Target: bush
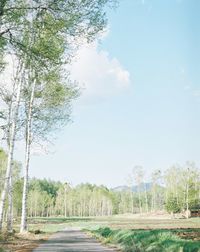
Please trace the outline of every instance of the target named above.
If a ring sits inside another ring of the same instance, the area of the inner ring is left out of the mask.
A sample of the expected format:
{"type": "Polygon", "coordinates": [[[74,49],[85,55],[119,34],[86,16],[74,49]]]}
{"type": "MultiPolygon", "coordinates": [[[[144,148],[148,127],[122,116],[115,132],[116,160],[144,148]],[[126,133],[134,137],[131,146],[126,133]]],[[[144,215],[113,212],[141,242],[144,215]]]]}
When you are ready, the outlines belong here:
{"type": "Polygon", "coordinates": [[[99,228],[98,233],[102,236],[104,237],[108,237],[112,232],[112,230],[108,227],[104,227],[106,228],[99,228]]]}
{"type": "Polygon", "coordinates": [[[181,210],[181,206],[178,204],[177,199],[177,198],[172,196],[170,197],[169,197],[165,205],[165,209],[166,209],[168,213],[179,213],[181,210]]]}

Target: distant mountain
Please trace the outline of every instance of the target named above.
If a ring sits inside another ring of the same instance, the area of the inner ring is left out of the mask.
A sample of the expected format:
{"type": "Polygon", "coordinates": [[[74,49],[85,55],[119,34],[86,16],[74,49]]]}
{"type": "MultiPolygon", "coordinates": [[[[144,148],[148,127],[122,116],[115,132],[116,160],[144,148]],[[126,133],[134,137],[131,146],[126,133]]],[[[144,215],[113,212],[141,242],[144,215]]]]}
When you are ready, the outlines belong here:
{"type": "Polygon", "coordinates": [[[128,186],[118,186],[111,189],[113,191],[120,192],[125,191],[129,191],[130,190],[128,186]]]}
{"type": "MultiPolygon", "coordinates": [[[[123,186],[118,186],[111,189],[112,190],[116,192],[119,192],[130,191],[130,187],[129,187],[125,185],[121,185],[123,186]]],[[[147,191],[151,190],[152,186],[152,183],[144,183],[140,185],[140,190],[141,192],[145,191],[145,186],[147,191]]],[[[138,191],[138,187],[134,185],[132,188],[133,193],[134,192],[137,192],[138,191]]]]}

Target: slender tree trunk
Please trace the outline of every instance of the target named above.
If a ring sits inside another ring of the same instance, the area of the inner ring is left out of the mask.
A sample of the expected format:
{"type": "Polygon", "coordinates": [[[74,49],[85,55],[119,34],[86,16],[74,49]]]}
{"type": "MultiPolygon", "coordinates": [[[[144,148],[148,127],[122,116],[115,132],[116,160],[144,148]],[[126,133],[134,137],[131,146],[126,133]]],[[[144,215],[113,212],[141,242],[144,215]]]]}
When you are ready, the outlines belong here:
{"type": "Polygon", "coordinates": [[[152,190],[152,198],[151,211],[154,212],[156,211],[156,203],[155,205],[156,198],[155,194],[156,194],[155,184],[154,183],[152,190]]]}
{"type": "MultiPolygon", "coordinates": [[[[8,207],[7,224],[7,231],[10,233],[14,232],[13,231],[13,189],[12,172],[13,168],[11,168],[11,172],[9,181],[8,192],[8,207]]],[[[7,135],[7,145],[9,149],[10,141],[10,129],[11,121],[12,117],[13,107],[14,91],[16,86],[16,84],[14,81],[13,91],[11,99],[9,106],[8,126],[7,135]]],[[[11,165],[13,165],[12,163],[11,165]]]]}
{"type": "Polygon", "coordinates": [[[144,185],[145,187],[145,194],[146,208],[146,212],[148,213],[149,212],[148,201],[147,191],[146,184],[144,185]]]}
{"type": "MultiPolygon", "coordinates": [[[[6,172],[6,176],[3,190],[2,191],[0,205],[0,231],[2,230],[3,222],[3,214],[5,206],[6,197],[7,195],[10,177],[12,168],[13,156],[15,141],[16,131],[16,127],[17,123],[18,113],[20,103],[21,89],[23,80],[22,76],[18,81],[16,89],[16,103],[14,111],[13,116],[10,133],[10,140],[8,156],[7,167],[6,172]]],[[[21,65],[18,74],[20,74],[22,69],[22,67],[21,65]]]]}
{"type": "Polygon", "coordinates": [[[67,189],[65,184],[64,192],[65,196],[64,194],[64,216],[66,219],[67,215],[67,194],[66,196],[67,193],[67,189]]]}
{"type": "Polygon", "coordinates": [[[140,215],[142,213],[142,209],[141,200],[140,185],[138,185],[138,191],[139,201],[139,205],[140,215]]]}
{"type": "Polygon", "coordinates": [[[186,218],[189,218],[189,186],[187,181],[186,190],[186,218]]]}
{"type": "Polygon", "coordinates": [[[25,161],[24,180],[23,190],[22,205],[22,211],[21,224],[20,231],[21,233],[26,232],[27,232],[27,204],[28,188],[28,184],[29,168],[30,158],[31,140],[31,135],[32,117],[32,113],[34,98],[36,82],[36,80],[34,80],[33,83],[30,100],[29,105],[27,118],[26,135],[26,146],[25,161]]]}
{"type": "Polygon", "coordinates": [[[186,218],[189,218],[190,213],[189,212],[189,168],[187,169],[188,173],[187,176],[188,176],[186,184],[186,218]]]}
{"type": "MultiPolygon", "coordinates": [[[[7,230],[10,234],[11,233],[13,232],[13,202],[12,187],[12,174],[10,176],[9,182],[8,197],[8,208],[7,223],[7,230]]],[[[12,171],[10,172],[12,173],[12,171]]]]}

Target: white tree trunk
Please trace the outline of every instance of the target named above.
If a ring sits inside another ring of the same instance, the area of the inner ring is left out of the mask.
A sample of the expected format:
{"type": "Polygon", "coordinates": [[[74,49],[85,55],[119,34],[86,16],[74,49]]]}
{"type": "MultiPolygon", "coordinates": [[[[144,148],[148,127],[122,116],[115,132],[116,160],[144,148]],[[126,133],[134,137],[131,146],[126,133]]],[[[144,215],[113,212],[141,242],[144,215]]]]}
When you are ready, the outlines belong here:
{"type": "Polygon", "coordinates": [[[141,215],[142,212],[142,205],[141,198],[140,185],[138,185],[138,190],[139,204],[139,209],[141,215]]]}
{"type": "Polygon", "coordinates": [[[29,169],[30,157],[31,143],[32,139],[31,138],[32,133],[31,130],[32,126],[32,112],[34,100],[35,88],[36,84],[36,80],[34,80],[32,88],[31,97],[30,97],[28,113],[27,117],[26,136],[26,148],[25,159],[24,182],[23,188],[22,207],[22,211],[21,222],[20,233],[26,232],[28,231],[27,222],[27,205],[28,187],[28,183],[29,169]]]}
{"type": "Polygon", "coordinates": [[[67,218],[67,189],[65,184],[64,193],[65,193],[64,198],[64,217],[67,218]]]}
{"type": "Polygon", "coordinates": [[[10,233],[14,232],[13,231],[13,200],[12,185],[12,170],[11,168],[10,180],[9,178],[8,195],[8,208],[7,223],[7,231],[10,233]]]}
{"type": "Polygon", "coordinates": [[[187,171],[188,171],[187,177],[188,176],[186,184],[186,218],[188,219],[190,216],[190,214],[189,211],[190,213],[189,209],[189,167],[187,171]]]}
{"type": "Polygon", "coordinates": [[[186,189],[186,217],[188,220],[189,216],[189,186],[187,182],[186,189]]]}
{"type": "MultiPolygon", "coordinates": [[[[11,166],[11,172],[9,181],[8,192],[8,206],[7,223],[7,231],[10,233],[14,232],[13,231],[13,188],[12,173],[13,168],[11,166]]],[[[7,138],[7,145],[9,149],[10,141],[10,126],[12,118],[13,106],[14,95],[15,91],[16,84],[14,81],[13,91],[11,101],[9,105],[9,110],[8,123],[7,138]]],[[[11,165],[13,165],[12,163],[11,165]]]]}
{"type": "Polygon", "coordinates": [[[146,184],[144,184],[145,190],[145,195],[146,209],[147,214],[149,211],[148,204],[148,200],[147,191],[146,184]]]}
{"type": "MultiPolygon", "coordinates": [[[[7,165],[5,181],[1,196],[0,205],[0,231],[2,230],[3,222],[3,214],[5,206],[6,197],[7,195],[10,177],[12,168],[13,156],[15,142],[16,130],[17,121],[20,102],[21,90],[22,86],[23,78],[20,78],[20,81],[18,78],[18,82],[16,86],[16,105],[14,106],[14,110],[11,127],[10,134],[10,139],[8,155],[7,165]]],[[[18,74],[20,74],[22,69],[23,68],[20,68],[18,74]]]]}

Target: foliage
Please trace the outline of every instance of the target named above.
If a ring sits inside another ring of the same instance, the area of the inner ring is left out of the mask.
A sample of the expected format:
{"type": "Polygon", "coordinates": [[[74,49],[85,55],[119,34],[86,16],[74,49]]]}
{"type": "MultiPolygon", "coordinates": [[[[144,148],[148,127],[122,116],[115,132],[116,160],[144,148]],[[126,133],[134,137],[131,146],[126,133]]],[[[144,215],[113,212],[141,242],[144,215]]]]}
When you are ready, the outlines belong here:
{"type": "Polygon", "coordinates": [[[16,216],[20,216],[22,207],[22,193],[23,185],[23,181],[22,179],[18,179],[13,185],[13,201],[14,215],[16,216]]]}
{"type": "MultiPolygon", "coordinates": [[[[4,183],[6,170],[7,157],[7,153],[1,148],[0,149],[0,190],[1,192],[4,183]]],[[[17,162],[18,161],[13,161],[13,179],[14,185],[17,183],[20,178],[21,168],[21,163],[17,162]]]]}
{"type": "Polygon", "coordinates": [[[186,164],[182,167],[178,165],[174,166],[173,166],[167,170],[166,171],[164,176],[166,191],[166,198],[176,198],[178,204],[181,209],[182,210],[186,210],[188,205],[189,210],[195,206],[193,205],[197,205],[200,200],[198,193],[200,190],[200,173],[199,168],[197,168],[193,162],[186,162],[186,164]]]}
{"type": "Polygon", "coordinates": [[[181,208],[179,204],[178,203],[177,198],[173,197],[174,196],[170,195],[167,200],[166,204],[165,205],[165,210],[166,208],[167,212],[172,213],[177,213],[181,211],[181,208]]]}
{"type": "Polygon", "coordinates": [[[61,182],[57,182],[45,179],[38,179],[34,178],[30,180],[29,186],[29,190],[33,190],[44,191],[52,197],[56,197],[57,193],[57,192],[59,188],[62,184],[61,182]]]}
{"type": "Polygon", "coordinates": [[[54,57],[59,51],[54,50],[50,51],[52,45],[57,47],[58,43],[63,44],[61,40],[65,39],[65,49],[73,48],[77,46],[77,44],[81,42],[81,38],[91,41],[96,37],[96,34],[103,30],[106,24],[105,8],[110,3],[116,2],[109,0],[89,0],[81,1],[77,0],[71,1],[60,0],[56,1],[52,0],[33,0],[31,3],[24,0],[18,0],[14,1],[8,0],[2,0],[0,7],[0,16],[1,22],[0,39],[5,41],[7,48],[14,47],[26,54],[31,55],[38,61],[48,58],[54,57]],[[39,27],[41,22],[45,28],[41,34],[41,39],[36,41],[35,46],[31,50],[27,44],[20,35],[23,31],[24,25],[30,23],[30,15],[37,21],[34,24],[34,29],[39,27]],[[49,40],[47,35],[49,34],[53,35],[49,40]]]}
{"type": "MultiPolygon", "coordinates": [[[[44,179],[31,178],[29,186],[28,205],[28,216],[66,216],[89,216],[110,216],[114,214],[140,213],[140,203],[143,210],[146,214],[146,194],[141,185],[140,197],[137,190],[135,193],[129,190],[121,191],[117,191],[109,189],[104,186],[98,186],[87,183],[78,185],[76,187],[72,187],[68,184],[67,189],[65,183],[44,179]]],[[[169,176],[170,168],[163,177],[167,181],[163,186],[152,184],[153,188],[149,187],[147,191],[148,207],[153,211],[161,210],[176,213],[185,209],[185,180],[183,174],[187,171],[183,168],[179,169],[176,174],[173,167],[173,176],[169,176]],[[174,181],[182,179],[180,178],[184,178],[179,184],[174,184],[174,181]],[[156,209],[151,207],[152,202],[156,209]]],[[[190,209],[198,209],[200,200],[199,199],[199,193],[200,183],[197,169],[196,176],[191,175],[189,191],[189,205],[190,209]]],[[[15,176],[14,195],[14,213],[18,216],[20,215],[21,207],[20,208],[22,185],[22,181],[19,176],[20,168],[18,168],[18,171],[15,176]]],[[[2,154],[5,158],[5,152],[4,154],[2,154]]]]}
{"type": "Polygon", "coordinates": [[[136,231],[138,230],[112,230],[107,227],[98,229],[91,232],[97,237],[101,239],[102,238],[106,238],[105,241],[111,243],[118,244],[122,247],[122,251],[130,252],[133,251],[143,252],[144,251],[150,251],[154,252],[159,251],[167,252],[186,251],[188,252],[199,251],[200,247],[200,241],[196,241],[184,240],[178,237],[175,232],[166,230],[152,230],[148,231],[142,230],[136,231]]]}

